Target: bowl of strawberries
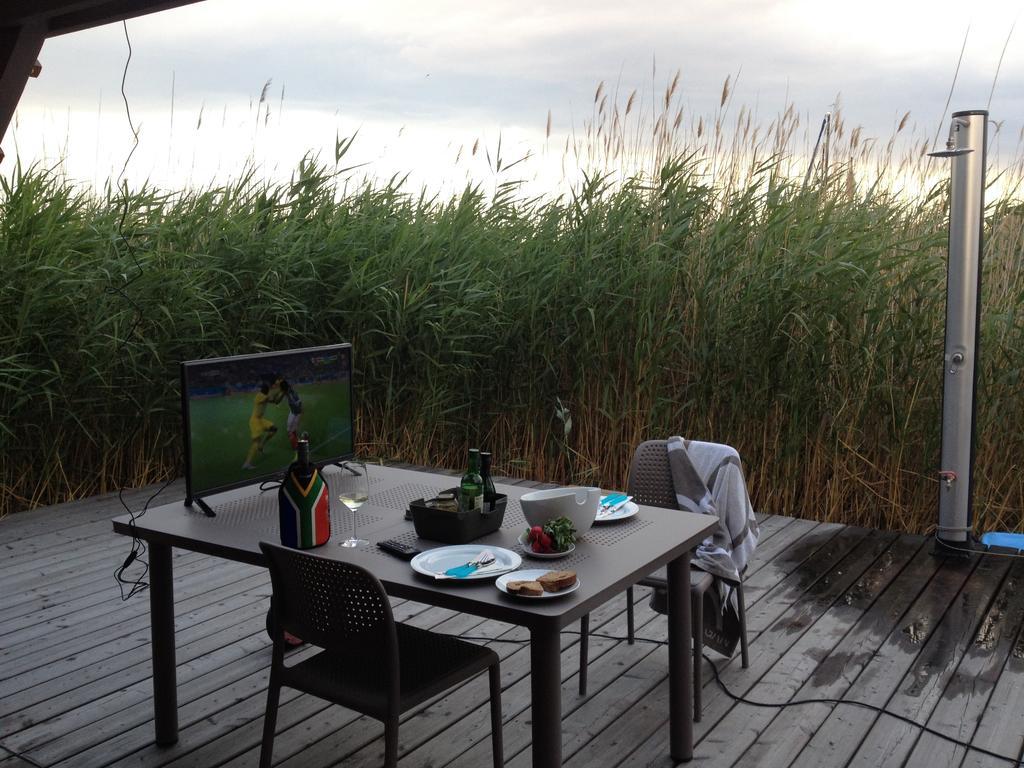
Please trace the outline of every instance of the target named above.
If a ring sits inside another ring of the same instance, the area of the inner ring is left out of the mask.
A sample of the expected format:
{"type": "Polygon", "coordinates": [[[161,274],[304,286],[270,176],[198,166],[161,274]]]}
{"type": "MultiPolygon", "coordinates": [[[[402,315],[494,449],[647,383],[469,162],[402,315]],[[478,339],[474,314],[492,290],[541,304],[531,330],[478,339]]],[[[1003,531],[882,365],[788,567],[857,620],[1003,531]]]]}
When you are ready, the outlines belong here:
{"type": "Polygon", "coordinates": [[[525,553],[530,556],[541,559],[554,559],[570,555],[575,549],[576,531],[572,521],[566,516],[547,521],[542,525],[535,525],[528,528],[519,538],[519,543],[525,553]]]}

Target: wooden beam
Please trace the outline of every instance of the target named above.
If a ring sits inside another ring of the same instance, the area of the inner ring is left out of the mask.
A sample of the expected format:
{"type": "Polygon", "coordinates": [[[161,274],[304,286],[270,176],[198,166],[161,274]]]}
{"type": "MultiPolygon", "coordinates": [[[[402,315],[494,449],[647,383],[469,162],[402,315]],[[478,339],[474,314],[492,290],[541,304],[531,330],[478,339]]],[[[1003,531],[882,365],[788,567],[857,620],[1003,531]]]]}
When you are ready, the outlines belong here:
{"type": "Polygon", "coordinates": [[[47,19],[52,16],[79,10],[104,3],[106,0],[6,0],[3,10],[4,24],[11,26],[19,26],[38,19],[42,17],[47,19]]]}
{"type": "Polygon", "coordinates": [[[38,20],[21,26],[0,28],[0,139],[1,141],[13,116],[28,79],[32,72],[46,35],[46,25],[42,20],[38,20]]]}
{"type": "Polygon", "coordinates": [[[153,13],[196,3],[202,0],[110,0],[92,7],[61,14],[50,18],[48,36],[60,35],[153,13]]]}
{"type": "Polygon", "coordinates": [[[62,34],[193,3],[201,0],[4,0],[3,16],[5,25],[19,26],[42,19],[46,20],[49,29],[48,36],[62,34]]]}

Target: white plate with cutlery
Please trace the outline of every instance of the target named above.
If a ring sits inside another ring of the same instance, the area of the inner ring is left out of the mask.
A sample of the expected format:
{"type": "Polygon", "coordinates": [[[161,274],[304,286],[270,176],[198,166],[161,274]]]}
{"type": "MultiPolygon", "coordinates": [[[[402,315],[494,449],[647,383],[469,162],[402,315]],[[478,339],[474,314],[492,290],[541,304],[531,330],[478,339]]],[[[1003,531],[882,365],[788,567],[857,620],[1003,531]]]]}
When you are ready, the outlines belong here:
{"type": "Polygon", "coordinates": [[[631,501],[626,502],[611,509],[600,508],[594,520],[595,524],[618,522],[625,519],[632,517],[639,512],[639,508],[637,504],[631,501]]]}
{"type": "Polygon", "coordinates": [[[414,557],[410,562],[411,567],[418,573],[439,580],[464,581],[489,579],[519,568],[522,563],[521,556],[510,550],[500,547],[477,544],[467,544],[441,547],[428,550],[414,557]],[[485,562],[466,575],[456,576],[447,575],[447,571],[454,571],[480,561],[482,554],[485,562]],[[493,556],[493,560],[488,559],[488,553],[493,556]]]}

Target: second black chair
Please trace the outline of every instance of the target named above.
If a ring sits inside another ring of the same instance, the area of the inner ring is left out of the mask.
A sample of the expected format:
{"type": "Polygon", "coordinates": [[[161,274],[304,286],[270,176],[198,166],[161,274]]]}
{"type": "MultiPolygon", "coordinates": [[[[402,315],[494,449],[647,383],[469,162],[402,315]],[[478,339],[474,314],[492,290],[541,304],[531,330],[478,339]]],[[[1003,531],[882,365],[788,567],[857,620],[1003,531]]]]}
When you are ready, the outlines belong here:
{"type": "Polygon", "coordinates": [[[489,671],[493,762],[496,768],[503,764],[499,658],[492,650],[445,635],[425,631],[395,621],[384,588],[372,574],[359,566],[261,541],[270,572],[273,590],[271,620],[274,643],[260,763],[261,768],[270,768],[280,690],[283,685],[303,691],[382,721],[385,727],[385,767],[397,766],[399,717],[403,712],[482,672],[489,671]],[[284,664],[284,630],[324,650],[291,666],[284,664]]]}

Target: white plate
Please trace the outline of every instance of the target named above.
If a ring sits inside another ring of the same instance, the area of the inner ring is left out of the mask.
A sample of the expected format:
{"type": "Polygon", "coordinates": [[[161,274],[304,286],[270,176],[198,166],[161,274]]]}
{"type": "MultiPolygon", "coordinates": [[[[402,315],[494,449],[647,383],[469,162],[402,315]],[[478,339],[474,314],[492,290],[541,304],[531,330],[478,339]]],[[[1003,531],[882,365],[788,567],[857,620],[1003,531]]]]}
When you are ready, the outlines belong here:
{"type": "Polygon", "coordinates": [[[532,550],[531,545],[525,540],[529,532],[525,532],[518,537],[518,542],[527,556],[539,559],[558,559],[567,556],[576,550],[575,544],[571,544],[569,548],[563,552],[547,553],[539,553],[532,550]]]}
{"type": "Polygon", "coordinates": [[[484,569],[482,573],[476,573],[461,578],[447,579],[451,581],[462,581],[488,579],[515,569],[521,565],[522,559],[517,553],[501,547],[476,544],[446,546],[428,550],[414,557],[410,562],[411,567],[418,573],[432,577],[444,573],[449,569],[464,565],[470,562],[486,549],[492,551],[496,561],[484,569]]]}
{"type": "Polygon", "coordinates": [[[545,574],[550,573],[552,569],[527,569],[504,574],[496,580],[495,585],[499,590],[511,596],[528,600],[541,600],[555,598],[574,592],[580,588],[580,581],[578,577],[574,585],[557,592],[546,592],[537,596],[526,595],[517,593],[509,593],[506,586],[509,581],[532,581],[545,574]]]}
{"type": "Polygon", "coordinates": [[[637,514],[639,510],[638,504],[630,501],[614,513],[610,515],[603,515],[600,509],[595,519],[594,524],[614,522],[620,521],[631,517],[637,514]]]}

